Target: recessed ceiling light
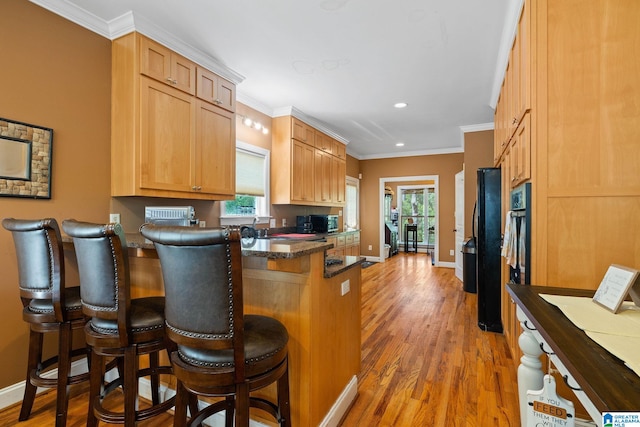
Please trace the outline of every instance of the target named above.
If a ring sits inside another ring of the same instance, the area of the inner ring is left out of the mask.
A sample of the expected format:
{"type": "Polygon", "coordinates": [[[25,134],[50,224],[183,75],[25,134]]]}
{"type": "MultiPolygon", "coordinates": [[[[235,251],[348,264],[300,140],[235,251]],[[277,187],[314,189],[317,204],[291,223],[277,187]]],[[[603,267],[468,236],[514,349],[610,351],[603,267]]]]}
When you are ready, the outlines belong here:
{"type": "Polygon", "coordinates": [[[400,147],[404,146],[405,144],[401,142],[397,143],[396,142],[395,146],[400,147]]]}
{"type": "Polygon", "coordinates": [[[408,104],[404,102],[399,102],[395,104],[394,105],[395,108],[399,108],[399,109],[407,107],[408,104]]]}

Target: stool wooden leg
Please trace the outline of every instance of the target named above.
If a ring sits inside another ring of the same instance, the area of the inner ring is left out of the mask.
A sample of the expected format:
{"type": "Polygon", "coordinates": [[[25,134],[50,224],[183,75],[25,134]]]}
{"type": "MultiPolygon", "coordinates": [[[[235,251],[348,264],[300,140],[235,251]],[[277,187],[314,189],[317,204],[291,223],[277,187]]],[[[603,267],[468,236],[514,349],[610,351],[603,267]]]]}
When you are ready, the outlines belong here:
{"type": "Polygon", "coordinates": [[[43,334],[30,329],[29,348],[28,361],[27,368],[25,388],[21,410],[19,417],[19,421],[23,421],[29,418],[35,398],[37,387],[31,383],[31,373],[37,371],[42,356],[43,334]]]}
{"type": "Polygon", "coordinates": [[[124,392],[124,422],[125,426],[134,426],[136,417],[136,403],[138,395],[138,379],[137,375],[138,369],[138,359],[136,345],[131,345],[124,350],[124,382],[123,386],[124,392]]]}
{"type": "Polygon", "coordinates": [[[244,383],[236,384],[235,405],[235,411],[236,427],[249,427],[249,409],[250,405],[248,384],[244,383]]]}
{"type": "Polygon", "coordinates": [[[68,388],[71,360],[71,354],[73,346],[71,323],[65,322],[60,324],[59,331],[58,358],[57,394],[56,413],[56,427],[65,427],[66,423],[68,404],[68,388]]]}
{"type": "Polygon", "coordinates": [[[233,427],[234,411],[234,406],[235,404],[234,399],[231,395],[226,398],[225,420],[225,427],[233,427]]]}
{"type": "Polygon", "coordinates": [[[151,370],[150,381],[152,401],[153,405],[158,405],[160,402],[159,390],[160,386],[160,380],[159,375],[157,371],[159,366],[159,352],[153,352],[149,354],[149,362],[151,370]]]}
{"type": "Polygon", "coordinates": [[[191,412],[191,417],[194,417],[197,412],[197,405],[194,411],[193,404],[193,398],[198,398],[195,396],[188,392],[180,380],[178,380],[176,386],[176,397],[174,415],[174,427],[185,427],[187,424],[187,404],[189,404],[191,412]]]}
{"type": "Polygon", "coordinates": [[[99,404],[100,402],[100,395],[103,379],[103,357],[98,354],[92,349],[90,349],[90,380],[89,403],[87,418],[87,427],[95,427],[99,423],[94,411],[94,405],[99,404]]]}
{"type": "MultiPolygon", "coordinates": [[[[280,419],[279,422],[281,427],[291,427],[290,401],[289,388],[288,366],[281,378],[279,378],[277,383],[278,403],[278,407],[280,419]]],[[[285,362],[288,365],[288,360],[285,362]]]]}

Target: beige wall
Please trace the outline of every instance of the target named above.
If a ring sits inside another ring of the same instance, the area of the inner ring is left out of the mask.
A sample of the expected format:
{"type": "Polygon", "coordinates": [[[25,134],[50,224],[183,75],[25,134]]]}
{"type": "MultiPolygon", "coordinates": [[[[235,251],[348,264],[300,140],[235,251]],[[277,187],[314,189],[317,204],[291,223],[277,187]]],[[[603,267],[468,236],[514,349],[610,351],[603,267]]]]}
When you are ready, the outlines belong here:
{"type": "MultiPolygon", "coordinates": [[[[0,117],[53,128],[51,200],[35,200],[6,197],[0,198],[0,218],[11,216],[27,218],[54,217],[59,221],[71,217],[95,221],[107,221],[110,196],[110,44],[108,40],[24,0],[3,0],[2,9],[3,23],[0,27],[3,55],[0,71],[0,117]]],[[[0,227],[0,309],[3,325],[0,331],[0,389],[24,380],[28,343],[28,325],[22,321],[15,254],[11,235],[0,227]]],[[[47,341],[49,348],[55,341],[47,341]]]]}
{"type": "Polygon", "coordinates": [[[487,131],[464,133],[464,160],[465,214],[465,218],[464,222],[465,226],[465,237],[471,236],[472,234],[473,207],[477,197],[477,169],[484,167],[493,167],[493,130],[487,131]]]}
{"type": "Polygon", "coordinates": [[[434,175],[439,177],[439,205],[438,209],[439,221],[439,238],[438,242],[440,257],[439,261],[446,262],[453,262],[454,257],[449,255],[449,251],[454,249],[454,214],[455,174],[463,169],[464,154],[452,154],[395,158],[367,160],[360,160],[360,169],[362,176],[360,187],[361,237],[361,254],[365,256],[380,256],[380,219],[382,214],[380,210],[380,179],[385,178],[434,175]],[[371,244],[372,250],[368,249],[371,244]]]}

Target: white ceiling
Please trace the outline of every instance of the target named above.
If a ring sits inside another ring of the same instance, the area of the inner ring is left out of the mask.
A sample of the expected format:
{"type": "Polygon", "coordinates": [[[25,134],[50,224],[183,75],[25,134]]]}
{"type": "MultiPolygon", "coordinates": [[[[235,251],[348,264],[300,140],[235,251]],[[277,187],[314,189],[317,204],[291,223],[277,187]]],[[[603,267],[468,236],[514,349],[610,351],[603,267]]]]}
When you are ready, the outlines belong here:
{"type": "Polygon", "coordinates": [[[347,152],[361,159],[455,152],[462,152],[462,131],[491,128],[495,100],[506,62],[506,54],[521,1],[494,0],[186,0],[30,0],[35,3],[109,38],[113,39],[134,29],[145,34],[237,83],[239,101],[273,117],[291,112],[348,143],[347,152]],[[393,103],[408,102],[408,108],[394,109],[393,103]],[[400,141],[405,147],[395,147],[400,141]]]}

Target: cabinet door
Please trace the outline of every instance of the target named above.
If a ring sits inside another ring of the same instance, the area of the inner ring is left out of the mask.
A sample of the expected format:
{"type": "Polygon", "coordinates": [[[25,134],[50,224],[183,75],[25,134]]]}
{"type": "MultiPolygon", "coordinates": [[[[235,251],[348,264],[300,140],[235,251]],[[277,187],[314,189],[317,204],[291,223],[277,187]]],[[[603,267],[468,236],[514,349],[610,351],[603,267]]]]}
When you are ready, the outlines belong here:
{"type": "Polygon", "coordinates": [[[326,135],[319,131],[315,131],[315,147],[320,150],[332,154],[333,148],[332,139],[326,135]]]}
{"type": "Polygon", "coordinates": [[[527,113],[518,127],[514,136],[514,149],[512,154],[513,158],[513,173],[514,179],[513,186],[517,185],[530,179],[531,177],[531,158],[530,123],[530,114],[527,113]]]}
{"type": "Polygon", "coordinates": [[[292,125],[291,134],[293,139],[303,142],[312,146],[314,146],[315,133],[314,129],[305,123],[293,117],[292,118],[292,125]]]}
{"type": "Polygon", "coordinates": [[[168,84],[172,84],[170,79],[171,69],[171,50],[155,42],[144,37],[140,37],[140,72],[145,75],[168,84]]]}
{"type": "Polygon", "coordinates": [[[335,140],[332,140],[333,144],[333,148],[332,153],[335,156],[341,159],[346,160],[346,148],[344,144],[335,140]]]}
{"type": "Polygon", "coordinates": [[[291,200],[311,202],[315,200],[314,195],[314,171],[315,151],[314,147],[308,145],[298,141],[292,140],[291,189],[291,200]]]}
{"type": "Polygon", "coordinates": [[[329,181],[330,181],[330,187],[331,193],[330,200],[335,203],[345,203],[346,177],[346,162],[336,157],[331,157],[331,169],[329,181]]]}
{"type": "Polygon", "coordinates": [[[196,152],[195,159],[196,181],[197,191],[204,193],[231,196],[235,196],[235,122],[233,113],[217,107],[198,99],[196,114],[196,152]]]}
{"type": "Polygon", "coordinates": [[[315,153],[315,202],[328,203],[332,202],[331,195],[332,158],[331,155],[316,148],[315,153]]]}
{"type": "Polygon", "coordinates": [[[195,73],[196,67],[194,63],[183,57],[173,52],[164,46],[151,40],[141,36],[140,39],[140,72],[145,75],[176,88],[192,95],[195,93],[195,73]]]}
{"type": "Polygon", "coordinates": [[[516,111],[518,113],[518,117],[522,117],[524,113],[530,109],[531,85],[531,70],[530,66],[531,50],[531,34],[530,30],[531,22],[531,1],[525,1],[518,25],[517,33],[519,54],[518,56],[519,64],[518,69],[519,73],[518,104],[516,111]]]}
{"type": "Polygon", "coordinates": [[[194,122],[195,106],[191,96],[157,81],[141,77],[141,107],[140,188],[191,192],[195,176],[192,159],[194,154],[195,135],[194,122]]]}
{"type": "Polygon", "coordinates": [[[197,73],[196,96],[205,101],[223,108],[229,111],[235,111],[235,86],[234,84],[207,70],[197,66],[197,73]]]}

